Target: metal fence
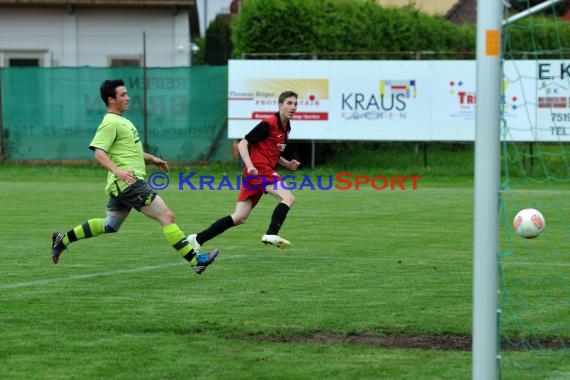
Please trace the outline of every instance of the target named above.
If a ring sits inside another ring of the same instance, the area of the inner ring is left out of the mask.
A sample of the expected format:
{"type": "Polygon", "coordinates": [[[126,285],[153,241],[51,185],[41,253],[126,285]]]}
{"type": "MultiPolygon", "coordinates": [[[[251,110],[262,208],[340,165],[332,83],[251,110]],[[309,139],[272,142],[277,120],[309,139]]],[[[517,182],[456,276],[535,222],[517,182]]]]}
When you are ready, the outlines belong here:
{"type": "Polygon", "coordinates": [[[126,115],[138,128],[148,150],[167,159],[181,161],[216,160],[228,160],[231,156],[231,142],[225,138],[227,110],[227,67],[198,66],[175,68],[144,68],[140,67],[96,68],[87,67],[67,68],[11,67],[0,69],[0,155],[3,160],[79,160],[92,159],[92,152],[87,148],[106,110],[99,94],[99,86],[104,79],[124,78],[131,99],[129,110],[126,115]]]}

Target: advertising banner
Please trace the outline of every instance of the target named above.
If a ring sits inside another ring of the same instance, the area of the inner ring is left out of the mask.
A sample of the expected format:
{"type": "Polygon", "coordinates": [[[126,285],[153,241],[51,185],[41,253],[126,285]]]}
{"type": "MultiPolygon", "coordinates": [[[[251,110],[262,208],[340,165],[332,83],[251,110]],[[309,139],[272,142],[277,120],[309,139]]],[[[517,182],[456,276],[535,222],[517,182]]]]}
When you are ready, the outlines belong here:
{"type": "MultiPolygon", "coordinates": [[[[293,90],[299,94],[297,113],[293,121],[292,139],[312,140],[475,141],[476,61],[398,61],[230,60],[228,92],[228,137],[240,139],[264,117],[278,110],[277,98],[282,91],[293,90]]],[[[505,61],[503,81],[497,84],[497,89],[502,91],[504,103],[496,105],[502,109],[501,132],[502,139],[516,141],[570,141],[570,103],[567,92],[570,75],[570,65],[561,61],[505,61]]]]}

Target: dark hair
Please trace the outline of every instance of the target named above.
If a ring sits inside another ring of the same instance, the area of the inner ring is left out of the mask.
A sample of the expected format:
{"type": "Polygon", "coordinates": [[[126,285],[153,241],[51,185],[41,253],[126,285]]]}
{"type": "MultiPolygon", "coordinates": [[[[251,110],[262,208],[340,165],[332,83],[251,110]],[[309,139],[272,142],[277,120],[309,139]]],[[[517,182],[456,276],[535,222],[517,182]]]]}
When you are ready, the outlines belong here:
{"type": "Polygon", "coordinates": [[[100,94],[102,99],[104,103],[108,106],[108,98],[110,97],[115,98],[116,94],[116,88],[125,85],[124,80],[120,79],[117,79],[113,80],[106,80],[101,84],[100,89],[100,94]]]}
{"type": "Polygon", "coordinates": [[[278,99],[278,103],[280,104],[284,102],[286,98],[290,97],[294,97],[298,98],[298,94],[292,91],[285,91],[281,93],[278,99]]]}

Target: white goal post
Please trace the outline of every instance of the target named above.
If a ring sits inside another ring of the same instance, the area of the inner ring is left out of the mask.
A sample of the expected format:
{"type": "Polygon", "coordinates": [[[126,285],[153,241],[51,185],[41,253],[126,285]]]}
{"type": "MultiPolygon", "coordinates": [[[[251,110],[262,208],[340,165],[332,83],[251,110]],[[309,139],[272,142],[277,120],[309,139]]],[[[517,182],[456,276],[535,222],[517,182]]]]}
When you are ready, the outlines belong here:
{"type": "Polygon", "coordinates": [[[508,6],[508,2],[502,2],[498,0],[477,0],[477,73],[476,86],[477,98],[475,142],[474,234],[473,269],[473,318],[472,379],[477,380],[497,380],[499,375],[499,357],[498,304],[499,209],[500,149],[500,106],[501,90],[500,86],[502,73],[501,62],[501,43],[503,26],[534,14],[561,1],[557,0],[546,1],[502,21],[503,5],[508,6]]]}

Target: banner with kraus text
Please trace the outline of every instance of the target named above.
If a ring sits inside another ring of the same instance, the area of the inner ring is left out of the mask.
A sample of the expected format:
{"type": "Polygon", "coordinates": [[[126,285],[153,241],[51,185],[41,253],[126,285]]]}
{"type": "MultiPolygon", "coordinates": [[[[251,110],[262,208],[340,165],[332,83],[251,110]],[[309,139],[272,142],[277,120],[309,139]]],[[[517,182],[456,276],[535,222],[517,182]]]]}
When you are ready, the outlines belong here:
{"type": "MultiPolygon", "coordinates": [[[[293,90],[299,95],[297,112],[293,121],[292,139],[315,140],[475,141],[475,110],[477,97],[486,95],[476,93],[476,61],[404,61],[230,60],[228,92],[228,138],[241,138],[264,117],[278,110],[278,96],[282,91],[293,90]]],[[[570,74],[570,64],[563,61],[517,61],[505,61],[503,81],[496,84],[502,95],[502,103],[497,105],[502,110],[501,135],[503,140],[518,141],[570,141],[570,100],[568,93],[570,74]]]]}

